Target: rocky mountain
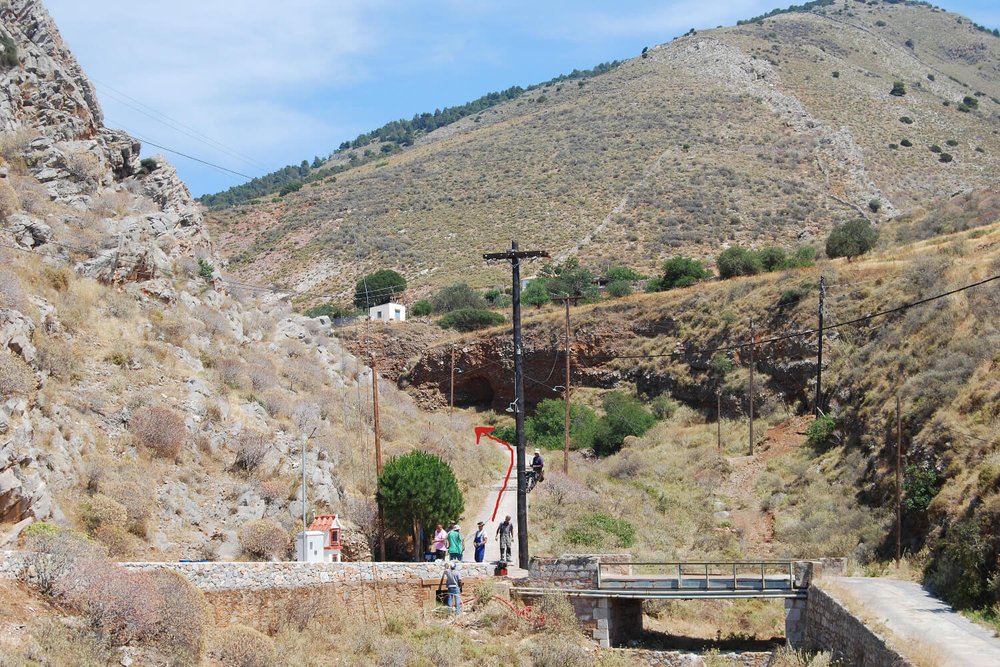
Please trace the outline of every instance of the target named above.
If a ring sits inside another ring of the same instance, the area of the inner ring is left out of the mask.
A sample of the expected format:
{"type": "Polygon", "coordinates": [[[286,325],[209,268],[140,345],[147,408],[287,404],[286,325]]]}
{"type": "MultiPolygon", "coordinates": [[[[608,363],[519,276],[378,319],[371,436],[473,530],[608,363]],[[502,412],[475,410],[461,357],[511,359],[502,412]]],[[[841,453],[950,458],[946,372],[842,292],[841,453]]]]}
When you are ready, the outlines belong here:
{"type": "MultiPolygon", "coordinates": [[[[173,168],[161,157],[140,161],[137,140],[105,127],[95,93],[39,0],[16,0],[0,5],[4,49],[0,85],[0,405],[0,543],[9,544],[27,524],[44,518],[91,533],[117,558],[235,557],[240,551],[237,531],[246,523],[266,517],[291,530],[301,513],[299,453],[306,442],[310,507],[328,508],[360,522],[368,521],[374,477],[370,369],[340,347],[319,322],[291,315],[287,302],[258,300],[254,293],[225,288],[212,266],[219,264],[201,212],[173,168]]],[[[386,456],[420,444],[451,459],[466,448],[466,419],[419,418],[410,400],[388,384],[383,390],[382,431],[386,456]]],[[[483,466],[460,471],[461,482],[475,499],[483,466]]],[[[364,533],[353,532],[354,556],[368,553],[364,533]]]]}
{"type": "MultiPolygon", "coordinates": [[[[523,246],[545,248],[559,260],[573,256],[590,265],[625,264],[649,271],[677,252],[711,259],[729,243],[793,245],[822,238],[833,223],[861,215],[877,223],[926,209],[936,197],[997,185],[1000,149],[1000,39],[958,15],[920,3],[828,3],[730,27],[694,33],[654,47],[610,71],[584,81],[553,83],[422,136],[412,146],[273,199],[211,212],[209,218],[235,274],[312,292],[344,294],[362,273],[387,266],[401,270],[416,288],[411,299],[434,286],[461,279],[479,287],[507,283],[502,271],[485,267],[479,256],[519,238],[523,246]]],[[[334,157],[346,161],[350,148],[334,157]]]]}

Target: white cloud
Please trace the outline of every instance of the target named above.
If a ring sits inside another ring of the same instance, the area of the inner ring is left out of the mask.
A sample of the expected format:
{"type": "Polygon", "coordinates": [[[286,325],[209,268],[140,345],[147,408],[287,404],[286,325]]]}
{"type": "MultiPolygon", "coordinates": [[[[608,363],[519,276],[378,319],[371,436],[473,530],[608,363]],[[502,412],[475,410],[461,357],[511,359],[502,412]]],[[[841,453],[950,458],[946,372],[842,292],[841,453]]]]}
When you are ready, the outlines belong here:
{"type": "Polygon", "coordinates": [[[281,3],[265,0],[230,2],[185,0],[157,3],[128,0],[104,0],[96,10],[93,3],[76,0],[47,0],[47,6],[67,42],[97,86],[107,118],[168,145],[244,171],[249,169],[188,136],[174,131],[135,110],[136,103],[112,91],[119,91],[273,168],[275,155],[309,155],[344,134],[332,119],[305,110],[301,100],[321,91],[351,84],[369,76],[363,57],[381,46],[374,16],[383,3],[364,0],[297,0],[281,3]]]}

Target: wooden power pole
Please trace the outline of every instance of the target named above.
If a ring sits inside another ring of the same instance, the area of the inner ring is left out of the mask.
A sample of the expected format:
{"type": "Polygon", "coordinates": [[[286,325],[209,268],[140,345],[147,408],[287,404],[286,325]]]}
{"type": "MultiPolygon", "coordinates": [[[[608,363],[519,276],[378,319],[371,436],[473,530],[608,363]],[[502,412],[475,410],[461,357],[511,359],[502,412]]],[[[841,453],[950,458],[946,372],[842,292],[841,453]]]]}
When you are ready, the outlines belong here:
{"type": "MultiPolygon", "coordinates": [[[[371,357],[373,408],[373,420],[376,466],[377,477],[381,475],[382,469],[381,443],[379,413],[378,378],[376,357],[373,350],[371,357]]],[[[381,503],[378,503],[378,526],[379,538],[380,560],[384,562],[386,557],[385,546],[384,512],[381,503]]],[[[419,545],[415,545],[415,549],[419,552],[419,545]]]]}
{"type": "Polygon", "coordinates": [[[454,405],[454,390],[455,368],[455,346],[454,343],[451,347],[450,360],[450,389],[449,410],[449,414],[453,413],[454,405]]]}
{"type": "Polygon", "coordinates": [[[565,412],[564,423],[564,459],[563,464],[564,474],[569,474],[570,428],[571,419],[570,400],[571,365],[571,335],[570,302],[571,298],[575,304],[578,298],[567,296],[554,298],[555,301],[563,301],[565,305],[565,338],[564,342],[565,368],[564,403],[565,412]]]}
{"type": "Polygon", "coordinates": [[[825,278],[821,275],[819,283],[818,331],[817,367],[816,376],[816,391],[814,407],[816,417],[818,418],[823,414],[822,403],[822,374],[823,352],[824,312],[825,302],[825,290],[826,292],[825,278]]]}
{"type": "Polygon", "coordinates": [[[754,350],[755,345],[754,336],[754,328],[753,321],[751,318],[750,323],[749,365],[749,455],[753,456],[754,442],[754,363],[755,365],[754,350]]]}
{"type": "Polygon", "coordinates": [[[902,439],[901,418],[901,409],[900,400],[897,394],[896,401],[896,422],[897,430],[896,457],[896,472],[895,476],[896,486],[896,544],[895,565],[898,570],[901,558],[901,532],[902,528],[901,515],[901,443],[902,439]]]}
{"type": "Polygon", "coordinates": [[[523,378],[523,357],[521,327],[521,302],[520,265],[522,259],[549,257],[547,251],[523,251],[518,249],[518,242],[514,239],[509,250],[496,253],[487,253],[483,255],[484,260],[510,262],[512,269],[512,321],[513,327],[515,399],[512,405],[515,418],[517,478],[517,524],[519,568],[527,569],[529,564],[528,536],[527,497],[525,473],[525,439],[524,424],[525,408],[523,378]]]}

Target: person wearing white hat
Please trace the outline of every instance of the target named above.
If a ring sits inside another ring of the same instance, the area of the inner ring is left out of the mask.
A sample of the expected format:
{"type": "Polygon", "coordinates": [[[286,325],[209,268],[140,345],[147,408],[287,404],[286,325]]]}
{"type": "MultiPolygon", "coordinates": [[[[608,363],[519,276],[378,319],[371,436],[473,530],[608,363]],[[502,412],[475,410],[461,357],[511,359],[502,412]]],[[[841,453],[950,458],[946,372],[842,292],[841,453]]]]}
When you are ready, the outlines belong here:
{"type": "Polygon", "coordinates": [[[448,535],[448,548],[450,561],[461,561],[463,556],[464,549],[463,540],[458,523],[455,523],[448,535]]]}
{"type": "Polygon", "coordinates": [[[531,469],[535,472],[538,483],[544,480],[544,461],[540,451],[537,447],[534,451],[534,455],[531,462],[531,469]]]}
{"type": "Polygon", "coordinates": [[[473,543],[474,545],[474,556],[475,562],[483,562],[485,557],[485,552],[487,540],[487,536],[484,530],[485,523],[483,521],[479,521],[477,525],[478,528],[474,535],[473,543]]]}

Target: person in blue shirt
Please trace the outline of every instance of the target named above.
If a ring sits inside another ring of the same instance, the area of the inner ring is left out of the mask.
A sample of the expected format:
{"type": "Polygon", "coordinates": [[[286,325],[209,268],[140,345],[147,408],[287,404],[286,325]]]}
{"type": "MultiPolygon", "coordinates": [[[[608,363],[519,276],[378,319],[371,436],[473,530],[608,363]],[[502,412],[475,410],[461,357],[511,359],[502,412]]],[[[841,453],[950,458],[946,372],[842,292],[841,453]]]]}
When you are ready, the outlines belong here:
{"type": "Polygon", "coordinates": [[[531,462],[531,467],[536,474],[537,480],[540,483],[544,478],[544,461],[539,449],[534,449],[534,455],[531,462]]]}
{"type": "Polygon", "coordinates": [[[478,529],[474,535],[474,546],[475,550],[474,554],[475,562],[483,562],[485,557],[485,553],[487,538],[484,528],[485,523],[481,520],[478,524],[478,529]]]}

